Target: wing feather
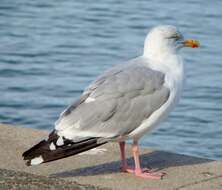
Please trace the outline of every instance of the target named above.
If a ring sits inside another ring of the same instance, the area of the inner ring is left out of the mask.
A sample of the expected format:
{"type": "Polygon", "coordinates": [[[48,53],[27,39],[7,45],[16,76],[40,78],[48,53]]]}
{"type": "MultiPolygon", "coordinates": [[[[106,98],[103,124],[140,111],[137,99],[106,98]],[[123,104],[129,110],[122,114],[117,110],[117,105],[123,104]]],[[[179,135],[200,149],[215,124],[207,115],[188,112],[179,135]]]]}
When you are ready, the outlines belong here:
{"type": "Polygon", "coordinates": [[[116,67],[106,72],[95,80],[84,92],[80,98],[65,110],[57,122],[55,127],[59,134],[64,136],[69,139],[75,139],[85,137],[101,137],[110,138],[124,135],[129,133],[139,126],[143,120],[147,118],[167,101],[169,96],[170,91],[165,85],[164,87],[165,78],[164,74],[158,71],[155,71],[142,64],[140,59],[126,64],[116,67]],[[84,101],[89,97],[96,101],[86,102],[84,101]]]}

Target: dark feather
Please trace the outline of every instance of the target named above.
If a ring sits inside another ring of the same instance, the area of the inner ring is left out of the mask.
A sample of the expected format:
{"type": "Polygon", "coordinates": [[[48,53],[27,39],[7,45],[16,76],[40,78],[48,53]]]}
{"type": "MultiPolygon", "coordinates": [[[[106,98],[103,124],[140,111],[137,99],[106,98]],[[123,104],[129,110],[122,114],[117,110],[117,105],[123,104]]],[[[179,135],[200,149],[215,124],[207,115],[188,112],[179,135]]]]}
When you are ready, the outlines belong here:
{"type": "Polygon", "coordinates": [[[26,164],[29,166],[31,165],[31,160],[40,156],[42,157],[43,161],[43,163],[52,161],[56,160],[77,154],[91,149],[99,146],[106,143],[105,141],[98,143],[98,137],[94,138],[89,138],[82,140],[78,142],[74,142],[70,140],[63,138],[64,144],[61,146],[57,146],[56,143],[59,137],[54,130],[49,136],[48,140],[44,140],[40,142],[22,154],[24,160],[27,160],[26,164]],[[54,150],[50,150],[50,144],[52,143],[54,144],[56,149],[54,150]]]}

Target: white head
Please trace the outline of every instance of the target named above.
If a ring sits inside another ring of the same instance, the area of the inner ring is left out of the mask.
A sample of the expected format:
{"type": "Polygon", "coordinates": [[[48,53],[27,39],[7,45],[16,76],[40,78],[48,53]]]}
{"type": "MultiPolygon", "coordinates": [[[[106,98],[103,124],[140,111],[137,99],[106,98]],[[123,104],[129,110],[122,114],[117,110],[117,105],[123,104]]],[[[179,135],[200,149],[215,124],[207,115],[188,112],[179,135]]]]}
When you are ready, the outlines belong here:
{"type": "Polygon", "coordinates": [[[145,40],[144,49],[144,56],[158,56],[171,53],[176,53],[180,48],[185,47],[190,47],[194,48],[199,47],[199,45],[198,41],[194,40],[184,40],[184,38],[180,31],[174,26],[168,25],[163,25],[155,27],[154,27],[148,34],[145,40]]]}

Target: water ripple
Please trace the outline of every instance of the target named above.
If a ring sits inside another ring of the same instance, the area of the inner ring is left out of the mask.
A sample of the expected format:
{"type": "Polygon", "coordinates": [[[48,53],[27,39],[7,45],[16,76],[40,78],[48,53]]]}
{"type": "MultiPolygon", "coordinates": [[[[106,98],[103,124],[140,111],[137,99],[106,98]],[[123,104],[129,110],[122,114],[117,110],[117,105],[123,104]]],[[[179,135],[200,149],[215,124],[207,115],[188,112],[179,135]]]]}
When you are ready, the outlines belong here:
{"type": "Polygon", "coordinates": [[[0,7],[0,88],[1,92],[0,107],[0,122],[16,124],[42,129],[52,129],[54,122],[65,107],[81,94],[83,89],[100,73],[113,65],[134,57],[142,53],[143,43],[146,34],[150,27],[160,24],[173,24],[179,26],[185,37],[200,39],[202,48],[195,50],[185,49],[182,53],[185,58],[187,70],[187,84],[180,104],[165,122],[151,134],[144,137],[142,141],[143,145],[156,147],[172,151],[216,159],[222,159],[221,149],[222,99],[222,88],[221,84],[222,78],[222,65],[221,61],[222,41],[220,37],[222,30],[221,20],[222,16],[221,8],[222,2],[218,1],[213,2],[197,0],[179,1],[128,1],[109,0],[105,1],[99,0],[95,2],[87,1],[74,1],[70,0],[62,1],[49,0],[46,2],[40,1],[14,0],[12,4],[10,1],[2,1],[0,7]]]}

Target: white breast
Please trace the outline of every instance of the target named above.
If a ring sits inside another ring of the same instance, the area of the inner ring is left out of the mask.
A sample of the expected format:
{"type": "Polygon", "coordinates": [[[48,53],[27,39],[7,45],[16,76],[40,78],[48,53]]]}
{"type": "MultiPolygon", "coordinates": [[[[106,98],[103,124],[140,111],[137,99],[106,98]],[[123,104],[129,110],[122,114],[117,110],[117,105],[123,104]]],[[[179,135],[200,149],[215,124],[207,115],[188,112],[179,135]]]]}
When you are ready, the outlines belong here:
{"type": "Polygon", "coordinates": [[[154,65],[149,65],[152,69],[157,70],[158,70],[165,73],[165,81],[164,85],[170,88],[170,95],[167,101],[157,110],[153,113],[147,119],[143,121],[141,125],[137,127],[134,131],[127,135],[127,138],[131,138],[136,139],[140,138],[145,133],[151,130],[157,126],[162,121],[167,118],[167,117],[172,110],[175,106],[179,99],[181,95],[182,90],[184,81],[184,72],[183,65],[182,61],[180,57],[174,57],[173,60],[169,61],[169,66],[167,63],[165,66],[156,64],[154,65]]]}

